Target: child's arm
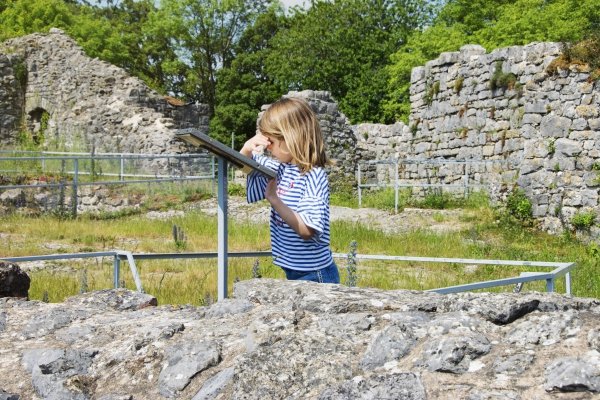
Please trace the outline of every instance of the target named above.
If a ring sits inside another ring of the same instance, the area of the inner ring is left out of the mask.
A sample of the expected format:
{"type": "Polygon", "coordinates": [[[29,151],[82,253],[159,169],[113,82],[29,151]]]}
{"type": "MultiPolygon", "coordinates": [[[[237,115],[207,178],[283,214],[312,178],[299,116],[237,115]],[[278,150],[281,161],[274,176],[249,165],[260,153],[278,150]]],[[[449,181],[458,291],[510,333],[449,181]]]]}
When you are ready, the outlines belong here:
{"type": "MultiPolygon", "coordinates": [[[[258,133],[253,137],[246,141],[240,153],[252,158],[259,163],[272,169],[277,170],[279,164],[274,160],[263,155],[253,154],[258,152],[270,144],[270,142],[267,137],[259,133],[258,133]]],[[[268,181],[268,177],[254,171],[249,173],[247,177],[246,193],[248,203],[256,202],[265,199],[265,191],[268,181]]]]}
{"type": "Polygon", "coordinates": [[[265,196],[273,208],[280,216],[302,239],[307,240],[311,239],[314,235],[315,231],[304,223],[300,216],[282,201],[277,194],[277,184],[275,179],[271,179],[267,185],[265,196]]]}

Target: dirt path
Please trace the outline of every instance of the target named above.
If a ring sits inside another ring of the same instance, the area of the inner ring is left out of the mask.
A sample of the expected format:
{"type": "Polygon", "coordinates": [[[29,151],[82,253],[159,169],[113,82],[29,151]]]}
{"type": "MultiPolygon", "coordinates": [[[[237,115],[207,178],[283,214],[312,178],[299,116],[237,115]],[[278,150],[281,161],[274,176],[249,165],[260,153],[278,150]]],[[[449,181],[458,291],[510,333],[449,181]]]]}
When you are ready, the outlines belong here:
{"type": "MultiPolygon", "coordinates": [[[[464,229],[466,224],[459,220],[463,210],[435,210],[411,208],[406,208],[397,214],[387,211],[369,208],[354,209],[347,207],[331,206],[331,221],[342,220],[365,224],[374,229],[380,230],[386,233],[398,233],[421,229],[427,229],[438,233],[458,231],[464,229]]],[[[268,223],[270,207],[265,201],[248,205],[244,198],[230,196],[228,200],[228,212],[230,216],[238,220],[261,223],[268,223]]],[[[209,215],[216,215],[217,209],[217,200],[212,198],[192,204],[187,208],[201,211],[209,215]]]]}

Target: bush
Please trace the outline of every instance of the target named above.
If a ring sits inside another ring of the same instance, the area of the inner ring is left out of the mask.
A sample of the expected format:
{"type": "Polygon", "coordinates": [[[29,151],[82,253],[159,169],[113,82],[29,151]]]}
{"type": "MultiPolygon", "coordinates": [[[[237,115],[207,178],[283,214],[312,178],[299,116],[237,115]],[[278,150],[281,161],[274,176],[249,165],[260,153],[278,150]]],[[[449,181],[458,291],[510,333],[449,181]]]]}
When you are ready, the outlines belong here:
{"type": "Polygon", "coordinates": [[[233,196],[245,197],[246,195],[246,189],[244,185],[238,183],[232,182],[228,182],[228,188],[227,186],[228,191],[228,195],[233,196]]]}
{"type": "Polygon", "coordinates": [[[452,201],[451,195],[445,193],[440,189],[429,190],[422,202],[421,205],[423,208],[434,209],[444,209],[449,207],[452,201]]]}
{"type": "Polygon", "coordinates": [[[506,208],[509,214],[519,220],[524,222],[529,221],[532,217],[532,206],[531,202],[527,197],[522,189],[518,188],[514,188],[507,198],[506,208]]]}
{"type": "Polygon", "coordinates": [[[551,74],[556,74],[559,69],[567,70],[571,65],[578,66],[588,65],[590,68],[590,80],[596,80],[600,79],[600,34],[596,31],[592,31],[588,36],[578,43],[563,43],[561,55],[551,62],[547,67],[546,71],[551,74]]]}
{"type": "Polygon", "coordinates": [[[596,215],[592,212],[578,212],[571,218],[571,223],[575,229],[580,230],[589,230],[595,221],[596,215]]]}

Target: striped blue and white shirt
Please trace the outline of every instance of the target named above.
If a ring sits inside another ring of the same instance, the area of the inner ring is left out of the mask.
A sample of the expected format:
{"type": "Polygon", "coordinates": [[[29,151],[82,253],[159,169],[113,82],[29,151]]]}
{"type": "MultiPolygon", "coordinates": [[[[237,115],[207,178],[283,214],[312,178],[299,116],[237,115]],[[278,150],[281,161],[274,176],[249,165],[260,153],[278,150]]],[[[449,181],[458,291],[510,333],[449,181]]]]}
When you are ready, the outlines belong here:
{"type": "MultiPolygon", "coordinates": [[[[259,163],[277,171],[277,192],[282,201],[300,216],[304,223],[315,231],[313,237],[307,240],[302,239],[280,216],[273,208],[271,209],[270,224],[271,241],[274,264],[284,268],[303,271],[320,269],[330,266],[333,262],[330,244],[329,184],[327,174],[323,168],[317,167],[303,174],[295,164],[283,163],[262,155],[254,155],[253,158],[259,163]]],[[[268,178],[258,172],[254,171],[248,175],[247,184],[247,201],[251,203],[264,199],[268,178]]]]}

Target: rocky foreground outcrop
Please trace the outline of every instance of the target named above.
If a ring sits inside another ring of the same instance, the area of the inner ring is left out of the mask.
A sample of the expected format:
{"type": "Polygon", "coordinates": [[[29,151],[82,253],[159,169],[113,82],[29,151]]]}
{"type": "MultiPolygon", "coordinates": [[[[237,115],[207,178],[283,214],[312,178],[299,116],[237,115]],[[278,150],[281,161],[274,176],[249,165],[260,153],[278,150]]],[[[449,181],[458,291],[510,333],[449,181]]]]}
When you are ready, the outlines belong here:
{"type": "Polygon", "coordinates": [[[236,283],[234,297],[208,307],[157,305],[154,297],[124,290],[106,290],[72,297],[63,303],[53,304],[14,298],[0,299],[0,399],[220,399],[597,399],[600,391],[600,300],[571,298],[557,294],[526,293],[518,294],[468,293],[449,295],[412,291],[386,291],[299,282],[260,279],[236,283]]]}

